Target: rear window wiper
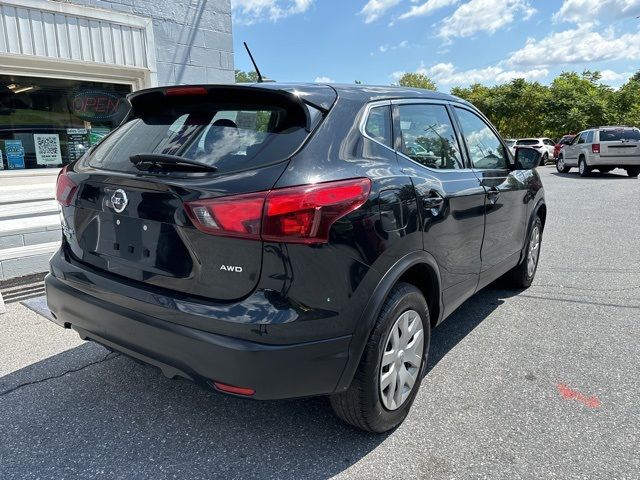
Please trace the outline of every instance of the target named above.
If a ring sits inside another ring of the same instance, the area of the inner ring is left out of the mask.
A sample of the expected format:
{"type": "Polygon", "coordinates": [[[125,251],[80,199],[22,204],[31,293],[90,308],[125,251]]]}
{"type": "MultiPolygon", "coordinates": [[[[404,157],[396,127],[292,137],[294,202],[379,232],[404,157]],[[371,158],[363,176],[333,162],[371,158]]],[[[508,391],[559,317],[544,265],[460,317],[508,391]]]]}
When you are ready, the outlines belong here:
{"type": "Polygon", "coordinates": [[[177,169],[192,168],[205,170],[213,172],[217,171],[217,167],[199,161],[176,155],[151,153],[141,153],[139,154],[131,155],[129,158],[130,162],[139,167],[140,165],[148,164],[152,166],[165,167],[169,167],[174,166],[179,168],[177,169]]]}

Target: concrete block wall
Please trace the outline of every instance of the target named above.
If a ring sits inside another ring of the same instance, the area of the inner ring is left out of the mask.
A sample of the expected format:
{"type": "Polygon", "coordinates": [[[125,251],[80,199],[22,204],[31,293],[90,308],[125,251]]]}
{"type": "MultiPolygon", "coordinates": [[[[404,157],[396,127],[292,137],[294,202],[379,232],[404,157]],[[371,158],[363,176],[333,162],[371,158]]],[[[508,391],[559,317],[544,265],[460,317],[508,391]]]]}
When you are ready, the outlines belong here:
{"type": "Polygon", "coordinates": [[[152,18],[156,50],[158,81],[159,85],[199,83],[234,83],[234,68],[231,11],[230,0],[70,0],[71,3],[98,8],[123,12],[145,17],[152,18]]]}

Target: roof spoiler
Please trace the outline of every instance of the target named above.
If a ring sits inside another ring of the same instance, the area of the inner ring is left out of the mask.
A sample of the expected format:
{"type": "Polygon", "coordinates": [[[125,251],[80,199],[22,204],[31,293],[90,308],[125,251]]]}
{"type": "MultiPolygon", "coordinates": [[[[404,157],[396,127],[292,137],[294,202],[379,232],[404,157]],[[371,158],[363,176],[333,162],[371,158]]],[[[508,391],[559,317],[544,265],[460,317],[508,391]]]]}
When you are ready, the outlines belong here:
{"type": "Polygon", "coordinates": [[[306,128],[310,131],[312,121],[311,114],[305,105],[309,105],[325,113],[329,110],[326,104],[316,103],[292,91],[257,86],[253,85],[187,85],[159,87],[137,91],[127,95],[127,99],[131,106],[131,111],[128,117],[136,116],[136,112],[145,106],[156,106],[161,105],[171,98],[182,96],[188,97],[199,96],[214,96],[219,98],[221,103],[236,104],[262,104],[268,102],[279,104],[286,103],[299,106],[306,119],[306,128]]]}

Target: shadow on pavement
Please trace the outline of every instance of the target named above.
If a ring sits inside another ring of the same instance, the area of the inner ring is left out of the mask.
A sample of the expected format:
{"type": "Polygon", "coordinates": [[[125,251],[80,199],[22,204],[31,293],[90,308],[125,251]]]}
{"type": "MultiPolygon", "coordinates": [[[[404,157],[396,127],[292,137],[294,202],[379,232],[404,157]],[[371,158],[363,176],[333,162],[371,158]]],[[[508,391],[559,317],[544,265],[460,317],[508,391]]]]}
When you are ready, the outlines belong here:
{"type": "Polygon", "coordinates": [[[637,178],[633,178],[628,176],[624,170],[614,170],[615,173],[610,173],[592,172],[586,177],[582,177],[578,174],[577,169],[568,173],[552,172],[551,171],[551,175],[562,178],[585,181],[583,180],[602,178],[600,179],[621,180],[637,180],[637,178]]]}
{"type": "MultiPolygon", "coordinates": [[[[344,425],[333,415],[325,397],[287,401],[259,402],[221,395],[182,380],[167,380],[155,368],[139,364],[92,343],[86,343],[0,378],[0,478],[6,480],[14,478],[177,478],[328,478],[341,472],[374,450],[389,435],[368,435],[344,425]]],[[[509,296],[515,293],[490,287],[468,301],[433,333],[429,363],[431,369],[509,296]]]]}

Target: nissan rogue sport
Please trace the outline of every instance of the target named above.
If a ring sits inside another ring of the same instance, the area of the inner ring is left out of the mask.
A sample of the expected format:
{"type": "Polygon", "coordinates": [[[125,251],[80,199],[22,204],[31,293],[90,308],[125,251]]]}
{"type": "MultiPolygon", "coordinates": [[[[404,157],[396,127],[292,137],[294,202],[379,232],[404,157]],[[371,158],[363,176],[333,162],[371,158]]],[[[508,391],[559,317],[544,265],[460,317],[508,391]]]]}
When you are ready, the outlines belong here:
{"type": "Polygon", "coordinates": [[[182,376],[226,394],[261,399],[278,399],[328,394],[339,418],[366,431],[382,432],[397,426],[406,416],[425,373],[431,330],[473,294],[501,276],[515,288],[527,288],[535,276],[546,214],[542,184],[535,169],[541,153],[524,147],[513,157],[492,125],[469,102],[431,91],[393,87],[274,84],[163,87],[136,92],[128,97],[132,109],[122,124],[82,158],[62,170],[56,183],[63,230],[62,248],[52,257],[46,283],[48,303],[54,322],[108,348],[159,367],[167,377],[182,376]]]}

